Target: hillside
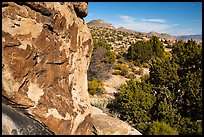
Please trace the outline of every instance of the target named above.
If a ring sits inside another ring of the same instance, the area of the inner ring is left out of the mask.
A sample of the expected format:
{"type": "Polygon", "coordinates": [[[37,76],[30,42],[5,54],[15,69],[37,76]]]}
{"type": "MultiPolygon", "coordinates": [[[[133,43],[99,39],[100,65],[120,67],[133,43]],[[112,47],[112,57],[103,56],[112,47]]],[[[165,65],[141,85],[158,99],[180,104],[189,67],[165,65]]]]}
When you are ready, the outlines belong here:
{"type": "Polygon", "coordinates": [[[173,45],[174,39],[171,35],[167,34],[161,34],[156,32],[152,32],[146,33],[128,29],[123,27],[120,27],[115,29],[113,25],[111,23],[107,23],[107,22],[100,19],[96,19],[89,22],[87,24],[88,27],[91,28],[93,39],[97,39],[101,38],[106,40],[108,43],[112,45],[113,49],[118,49],[122,50],[126,49],[133,43],[137,41],[142,41],[142,40],[146,41],[150,39],[153,36],[157,36],[160,40],[167,41],[165,42],[171,45],[172,43],[173,45]]]}
{"type": "MultiPolygon", "coordinates": [[[[171,51],[171,49],[165,47],[168,45],[170,45],[174,42],[170,35],[166,34],[162,34],[155,32],[145,33],[139,32],[132,30],[127,29],[123,27],[118,28],[116,29],[112,29],[104,27],[97,27],[100,26],[96,23],[103,24],[109,24],[111,27],[110,23],[105,23],[107,22],[97,19],[99,20],[94,20],[86,24],[88,25],[91,30],[92,37],[94,41],[95,45],[97,43],[100,45],[105,45],[110,46],[110,50],[115,57],[115,62],[110,65],[104,65],[107,63],[104,63],[104,58],[102,54],[106,54],[106,50],[99,49],[101,50],[95,49],[92,55],[92,58],[91,63],[89,67],[89,70],[93,71],[95,74],[96,72],[95,71],[100,72],[100,76],[97,76],[101,78],[108,74],[112,71],[113,73],[117,73],[118,69],[121,71],[121,69],[128,69],[128,74],[126,75],[134,75],[134,77],[138,80],[136,81],[140,81],[141,75],[148,74],[148,67],[144,68],[140,66],[134,65],[128,61],[127,60],[122,54],[127,53],[128,48],[133,44],[140,41],[144,41],[146,42],[152,38],[153,36],[157,36],[161,38],[158,39],[162,42],[165,51],[171,51]],[[106,73],[103,73],[103,71],[107,70],[110,69],[112,70],[106,73]],[[171,40],[167,41],[168,37],[171,40]],[[136,72],[139,74],[134,74],[136,72]],[[102,62],[99,66],[99,63],[102,62]],[[90,28],[90,24],[92,24],[91,26],[90,28]],[[96,61],[97,59],[98,61],[97,63],[96,61]]],[[[88,79],[90,80],[91,74],[90,76],[88,72],[88,79]]],[[[110,75],[106,77],[110,77],[110,75]]],[[[125,76],[126,78],[129,76],[125,76]]]]}
{"type": "MultiPolygon", "coordinates": [[[[146,42],[151,39],[152,36],[164,36],[167,34],[160,34],[155,32],[145,33],[135,31],[131,30],[121,27],[117,29],[112,29],[104,27],[100,27],[96,24],[93,25],[93,22],[96,23],[99,21],[92,21],[90,28],[90,23],[87,24],[91,30],[92,38],[93,38],[95,47],[93,52],[92,57],[88,71],[88,78],[89,82],[97,83],[95,82],[98,81],[102,81],[97,84],[101,85],[100,90],[101,91],[106,94],[101,94],[98,96],[91,96],[91,101],[93,105],[99,107],[103,110],[107,104],[107,100],[115,98],[114,94],[119,92],[118,88],[126,82],[126,80],[130,80],[132,78],[139,82],[141,81],[141,78],[148,77],[149,73],[149,65],[147,64],[139,65],[132,62],[126,59],[123,54],[127,52],[128,48],[134,43],[140,41],[144,41],[146,42]],[[115,60],[108,64],[106,58],[106,54],[111,52],[111,56],[108,58],[115,60]],[[109,50],[97,47],[98,46],[106,46],[104,47],[110,46],[109,50]]],[[[160,40],[164,46],[171,44],[161,39],[160,40]]],[[[164,48],[165,51],[169,51],[172,49],[164,48]]],[[[100,21],[103,22],[105,21],[100,21]]]]}
{"type": "Polygon", "coordinates": [[[141,32],[140,32],[133,30],[127,29],[123,27],[120,27],[115,30],[123,32],[128,32],[129,34],[134,33],[132,34],[136,34],[142,37],[147,35],[147,33],[141,32]]]}
{"type": "Polygon", "coordinates": [[[201,103],[201,93],[202,93],[200,85],[201,80],[201,45],[193,41],[178,44],[170,35],[157,33],[158,32],[141,33],[121,27],[117,29],[113,29],[94,26],[90,27],[92,36],[94,41],[94,48],[88,72],[88,89],[92,106],[100,108],[102,112],[111,116],[126,120],[135,128],[143,134],[170,134],[201,134],[201,103]],[[194,108],[198,113],[195,117],[194,108]],[[160,129],[158,131],[151,130],[154,128],[160,129]],[[195,99],[192,103],[188,99],[195,99]],[[186,111],[185,107],[188,107],[188,114],[186,111]],[[158,119],[161,119],[165,122],[158,121],[158,119]],[[195,101],[197,105],[193,106],[195,101]],[[194,93],[189,91],[197,91],[194,93]],[[186,69],[191,71],[185,71],[186,69]]]}
{"type": "Polygon", "coordinates": [[[170,35],[165,33],[161,33],[153,32],[154,31],[147,33],[147,37],[157,36],[158,37],[162,39],[168,40],[171,39],[175,39],[170,35]]]}

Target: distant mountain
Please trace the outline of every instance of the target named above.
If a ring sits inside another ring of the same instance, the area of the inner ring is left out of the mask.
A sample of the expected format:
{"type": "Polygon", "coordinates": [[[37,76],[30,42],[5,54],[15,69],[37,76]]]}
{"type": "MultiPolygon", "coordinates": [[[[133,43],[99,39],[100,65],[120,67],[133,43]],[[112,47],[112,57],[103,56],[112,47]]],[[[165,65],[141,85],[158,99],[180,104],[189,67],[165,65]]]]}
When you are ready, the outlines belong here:
{"type": "Polygon", "coordinates": [[[140,32],[133,30],[128,29],[123,27],[120,27],[116,29],[115,28],[112,24],[104,21],[100,19],[95,19],[97,20],[93,20],[87,23],[87,26],[91,28],[93,27],[100,28],[104,28],[113,29],[117,31],[126,32],[135,34],[140,37],[147,37],[149,38],[153,36],[157,36],[158,38],[168,40],[166,41],[173,40],[174,40],[174,37],[168,34],[164,33],[163,34],[161,33],[153,32],[153,31],[148,33],[140,32]]]}
{"type": "Polygon", "coordinates": [[[118,31],[131,33],[135,33],[136,34],[145,36],[146,34],[147,33],[140,32],[133,30],[127,29],[123,27],[120,27],[116,29],[118,31]]]}
{"type": "Polygon", "coordinates": [[[97,20],[93,20],[87,23],[87,26],[91,28],[92,27],[100,27],[104,28],[115,29],[113,25],[110,23],[108,23],[100,19],[95,19],[97,20]]]}
{"type": "Polygon", "coordinates": [[[120,27],[115,30],[125,32],[132,33],[136,32],[136,31],[124,28],[125,27],[120,27]]]}
{"type": "Polygon", "coordinates": [[[202,42],[202,35],[182,35],[180,36],[175,36],[173,37],[177,40],[182,40],[186,41],[192,39],[197,41],[198,42],[202,42]]]}
{"type": "Polygon", "coordinates": [[[158,37],[162,39],[166,39],[166,40],[170,39],[174,39],[174,37],[168,34],[164,33],[159,33],[152,31],[148,33],[147,32],[147,37],[157,36],[158,37]]]}

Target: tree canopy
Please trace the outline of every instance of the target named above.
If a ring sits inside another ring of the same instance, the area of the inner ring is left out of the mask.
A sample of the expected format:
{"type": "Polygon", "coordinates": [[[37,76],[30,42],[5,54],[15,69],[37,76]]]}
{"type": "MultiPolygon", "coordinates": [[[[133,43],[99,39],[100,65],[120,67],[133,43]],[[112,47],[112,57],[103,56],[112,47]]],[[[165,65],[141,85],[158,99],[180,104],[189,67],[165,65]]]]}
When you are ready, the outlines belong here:
{"type": "MultiPolygon", "coordinates": [[[[120,112],[122,118],[127,120],[131,124],[144,134],[155,134],[159,133],[172,134],[177,134],[184,135],[188,134],[193,135],[198,135],[202,134],[202,66],[202,44],[197,44],[194,40],[190,40],[186,42],[178,41],[174,44],[170,55],[160,56],[160,52],[155,52],[159,54],[157,56],[155,53],[154,58],[151,58],[150,77],[147,79],[139,83],[131,80],[121,87],[116,102],[117,111],[120,112]]],[[[159,47],[160,47],[153,38],[153,43],[159,47]]],[[[131,57],[131,49],[130,47],[128,53],[131,57]]],[[[135,52],[140,49],[135,48],[135,52]]],[[[138,44],[142,47],[142,43],[138,44]]]]}

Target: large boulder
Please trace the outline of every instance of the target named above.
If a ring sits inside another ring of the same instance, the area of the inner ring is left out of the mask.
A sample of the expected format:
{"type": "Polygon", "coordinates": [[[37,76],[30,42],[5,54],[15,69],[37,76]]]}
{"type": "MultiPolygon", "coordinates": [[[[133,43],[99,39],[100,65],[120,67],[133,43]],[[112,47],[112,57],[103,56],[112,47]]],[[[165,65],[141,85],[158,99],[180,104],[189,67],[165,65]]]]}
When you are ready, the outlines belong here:
{"type": "MultiPolygon", "coordinates": [[[[2,5],[2,95],[17,104],[26,109],[29,114],[56,134],[92,134],[92,127],[91,108],[87,88],[87,71],[91,56],[93,43],[90,31],[81,17],[86,16],[80,12],[76,12],[76,3],[68,2],[4,2],[2,5]]],[[[86,5],[88,3],[80,3],[86,5]]]]}
{"type": "Polygon", "coordinates": [[[94,107],[92,107],[92,113],[94,129],[94,133],[98,135],[142,135],[139,131],[132,127],[126,122],[114,117],[112,117],[104,113],[103,112],[101,109],[94,107]]]}
{"type": "Polygon", "coordinates": [[[15,106],[15,108],[13,103],[3,97],[2,98],[2,135],[52,135],[54,134],[50,131],[43,125],[37,121],[35,120],[27,114],[26,113],[23,108],[19,107],[21,106],[15,106]]]}
{"type": "Polygon", "coordinates": [[[74,7],[76,14],[77,12],[78,17],[83,18],[87,16],[88,12],[88,2],[72,2],[74,3],[74,7]]]}

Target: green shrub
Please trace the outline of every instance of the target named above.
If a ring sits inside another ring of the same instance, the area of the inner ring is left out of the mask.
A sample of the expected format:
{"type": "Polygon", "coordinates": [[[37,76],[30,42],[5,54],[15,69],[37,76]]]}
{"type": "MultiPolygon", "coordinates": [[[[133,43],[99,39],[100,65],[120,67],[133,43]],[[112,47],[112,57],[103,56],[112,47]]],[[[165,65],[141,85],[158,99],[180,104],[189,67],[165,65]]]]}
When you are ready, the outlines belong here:
{"type": "Polygon", "coordinates": [[[125,64],[117,64],[113,67],[116,67],[114,68],[120,70],[120,75],[124,76],[128,74],[128,66],[125,64]]]}
{"type": "Polygon", "coordinates": [[[98,94],[102,94],[106,92],[105,88],[103,87],[104,85],[101,81],[93,80],[92,81],[88,81],[88,91],[91,95],[98,94]]]}
{"type": "Polygon", "coordinates": [[[152,46],[148,43],[143,41],[139,41],[131,45],[128,49],[128,51],[126,55],[127,59],[137,62],[138,65],[140,65],[145,62],[147,62],[151,59],[152,55],[152,46]]]}
{"type": "Polygon", "coordinates": [[[124,76],[128,74],[128,66],[125,64],[116,64],[114,67],[115,69],[120,70],[120,75],[124,76]]]}
{"type": "Polygon", "coordinates": [[[124,58],[119,58],[117,61],[118,63],[123,64],[125,62],[124,58]]]}
{"type": "Polygon", "coordinates": [[[134,61],[130,61],[129,64],[130,68],[136,67],[135,66],[134,61]]]}
{"type": "Polygon", "coordinates": [[[164,50],[163,46],[164,47],[162,43],[158,38],[159,37],[153,36],[148,42],[148,44],[149,42],[152,48],[153,54],[153,58],[159,57],[159,58],[163,57],[164,50]]]}
{"type": "Polygon", "coordinates": [[[98,101],[92,102],[91,105],[98,108],[102,110],[105,110],[109,102],[108,100],[106,101],[107,100],[102,101],[100,100],[98,101]]]}
{"type": "Polygon", "coordinates": [[[120,64],[115,64],[113,68],[119,70],[120,70],[120,64]]]}
{"type": "Polygon", "coordinates": [[[131,67],[132,72],[136,74],[137,72],[137,71],[136,67],[131,67]]]}
{"type": "MultiPolygon", "coordinates": [[[[193,41],[189,41],[186,43],[179,41],[174,44],[171,52],[172,56],[165,56],[159,53],[162,53],[161,47],[155,47],[156,54],[153,56],[163,56],[162,58],[155,58],[151,60],[150,74],[147,80],[141,79],[141,82],[136,82],[132,79],[125,84],[120,88],[120,92],[117,94],[115,103],[112,103],[115,105],[110,106],[113,112],[119,112],[121,120],[127,120],[131,124],[139,131],[143,134],[150,134],[157,135],[155,134],[165,135],[169,134],[176,135],[176,134],[183,135],[202,135],[202,44],[197,44],[193,41]]],[[[118,65],[115,67],[121,70],[121,66],[118,65]]],[[[138,73],[142,74],[142,68],[138,73]]]]}
{"type": "Polygon", "coordinates": [[[123,65],[122,67],[121,65],[121,73],[119,73],[123,76],[127,75],[128,73],[128,69],[127,65],[123,65]]]}
{"type": "Polygon", "coordinates": [[[119,53],[116,54],[116,59],[118,59],[122,58],[122,55],[119,53]]]}
{"type": "Polygon", "coordinates": [[[150,78],[150,75],[148,74],[144,74],[146,75],[143,75],[142,79],[145,80],[146,80],[150,78]]]}
{"type": "Polygon", "coordinates": [[[163,57],[164,49],[163,50],[163,45],[159,40],[157,37],[152,37],[149,41],[145,42],[146,41],[138,41],[135,43],[131,44],[131,45],[128,49],[128,51],[126,55],[125,55],[127,59],[137,62],[137,63],[139,66],[144,63],[149,61],[153,58],[159,57],[159,58],[163,57]]]}
{"type": "Polygon", "coordinates": [[[136,71],[137,76],[138,75],[142,75],[144,71],[143,67],[142,69],[141,67],[140,69],[136,71]]]}
{"type": "Polygon", "coordinates": [[[115,64],[114,68],[119,70],[128,69],[128,66],[125,64],[115,64]]]}
{"type": "Polygon", "coordinates": [[[183,133],[180,135],[202,135],[202,120],[192,121],[190,120],[192,119],[182,117],[179,122],[178,125],[179,123],[179,129],[178,127],[179,133],[183,133]]]}
{"type": "Polygon", "coordinates": [[[111,107],[111,111],[116,111],[120,113],[121,119],[126,120],[141,132],[143,132],[144,128],[143,127],[139,128],[138,127],[137,125],[140,123],[147,122],[151,120],[151,119],[148,114],[152,107],[155,101],[155,98],[151,93],[152,90],[150,85],[143,82],[139,83],[138,83],[134,80],[132,79],[128,81],[122,87],[121,85],[120,91],[117,96],[116,99],[116,101],[111,105],[108,106],[111,107]]]}
{"type": "Polygon", "coordinates": [[[143,62],[142,67],[147,68],[151,67],[150,66],[148,63],[144,63],[143,62]]]}
{"type": "Polygon", "coordinates": [[[120,73],[120,70],[114,70],[112,74],[115,75],[120,75],[121,71],[120,73]]]}
{"type": "Polygon", "coordinates": [[[116,55],[115,51],[110,51],[110,50],[106,52],[105,55],[105,63],[114,64],[116,59],[116,57],[115,53],[116,55]]]}
{"type": "Polygon", "coordinates": [[[134,73],[131,73],[127,74],[126,78],[133,79],[134,79],[134,73]]]}
{"type": "Polygon", "coordinates": [[[173,45],[169,45],[169,44],[165,47],[168,48],[173,48],[173,45]]]}
{"type": "Polygon", "coordinates": [[[101,39],[96,40],[98,41],[94,40],[94,49],[100,47],[102,47],[106,49],[106,50],[110,50],[111,49],[111,45],[106,42],[106,40],[99,38],[101,39]]]}
{"type": "Polygon", "coordinates": [[[176,130],[169,125],[163,122],[155,121],[150,125],[148,133],[150,135],[178,135],[178,134],[177,130],[176,130]]]}

